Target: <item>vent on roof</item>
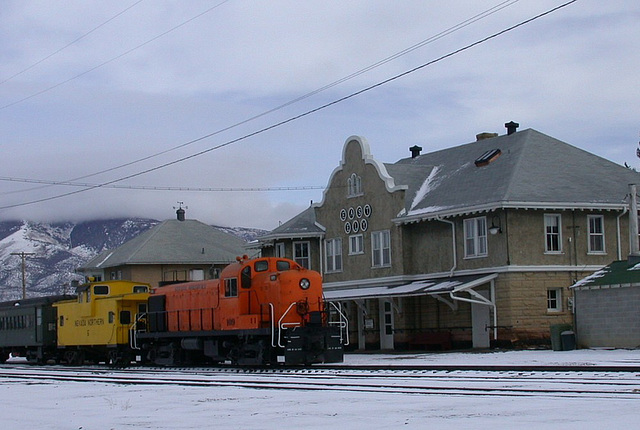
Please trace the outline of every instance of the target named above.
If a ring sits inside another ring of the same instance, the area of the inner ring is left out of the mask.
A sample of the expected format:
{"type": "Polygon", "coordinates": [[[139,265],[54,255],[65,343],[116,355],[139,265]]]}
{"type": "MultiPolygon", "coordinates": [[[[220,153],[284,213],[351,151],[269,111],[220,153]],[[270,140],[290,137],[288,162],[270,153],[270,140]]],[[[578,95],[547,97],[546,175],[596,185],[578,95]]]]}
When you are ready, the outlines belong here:
{"type": "Polygon", "coordinates": [[[498,133],[484,132],[483,132],[476,135],[476,141],[480,141],[486,139],[497,137],[498,137],[498,133]]]}
{"type": "Polygon", "coordinates": [[[475,160],[475,164],[478,168],[479,167],[485,166],[492,162],[496,159],[501,155],[501,150],[499,149],[491,149],[482,154],[480,157],[475,160]]]}
{"type": "Polygon", "coordinates": [[[415,145],[409,148],[412,158],[415,158],[419,156],[423,148],[417,145],[415,145]]]}
{"type": "Polygon", "coordinates": [[[507,130],[507,135],[509,135],[513,134],[517,132],[517,128],[521,125],[518,123],[513,122],[515,121],[511,121],[507,123],[505,123],[505,126],[507,130]]]}

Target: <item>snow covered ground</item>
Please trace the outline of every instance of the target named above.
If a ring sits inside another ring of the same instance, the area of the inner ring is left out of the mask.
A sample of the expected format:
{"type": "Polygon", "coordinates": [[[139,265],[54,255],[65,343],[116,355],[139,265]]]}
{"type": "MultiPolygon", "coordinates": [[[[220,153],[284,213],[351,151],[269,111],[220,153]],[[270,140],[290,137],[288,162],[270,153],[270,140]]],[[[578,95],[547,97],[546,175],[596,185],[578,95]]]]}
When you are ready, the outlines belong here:
{"type": "MultiPolygon", "coordinates": [[[[638,428],[640,392],[637,399],[582,398],[433,395],[332,391],[263,390],[250,388],[220,387],[149,386],[45,381],[28,383],[0,378],[0,425],[2,429],[179,429],[223,428],[234,429],[276,429],[293,428],[316,429],[411,429],[434,428],[438,429],[555,428],[569,429],[638,428]]],[[[575,351],[523,351],[468,353],[461,352],[412,354],[350,354],[346,356],[346,364],[543,364],[640,366],[640,350],[579,350],[575,351]]],[[[632,378],[640,378],[639,374],[631,373],[632,378]]]]}

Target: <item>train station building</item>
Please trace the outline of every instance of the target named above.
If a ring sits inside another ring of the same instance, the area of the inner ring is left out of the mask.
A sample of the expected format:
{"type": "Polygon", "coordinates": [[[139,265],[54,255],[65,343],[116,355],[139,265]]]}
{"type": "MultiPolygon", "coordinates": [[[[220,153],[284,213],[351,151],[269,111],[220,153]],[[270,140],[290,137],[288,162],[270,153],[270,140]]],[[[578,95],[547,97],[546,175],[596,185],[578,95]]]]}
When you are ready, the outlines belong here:
{"type": "Polygon", "coordinates": [[[244,254],[246,243],[243,239],[210,226],[197,220],[186,219],[185,210],[181,207],[176,212],[176,219],[166,220],[136,237],[128,241],[117,248],[104,251],[76,270],[81,273],[89,280],[101,281],[130,279],[156,286],[174,282],[195,281],[217,278],[221,270],[230,263],[236,261],[236,257],[244,254]]]}
{"type": "Polygon", "coordinates": [[[518,130],[518,123],[505,123],[506,133],[479,133],[473,142],[423,155],[421,147],[411,146],[407,157],[390,164],[376,160],[366,139],[357,135],[346,139],[340,163],[331,174],[321,202],[312,205],[297,216],[262,237],[254,244],[266,256],[288,257],[323,274],[326,298],[349,318],[350,349],[437,349],[548,344],[552,324],[574,324],[573,291],[568,287],[613,261],[625,258],[629,252],[629,214],[628,185],[639,182],[638,173],[532,129],[518,130]]]}

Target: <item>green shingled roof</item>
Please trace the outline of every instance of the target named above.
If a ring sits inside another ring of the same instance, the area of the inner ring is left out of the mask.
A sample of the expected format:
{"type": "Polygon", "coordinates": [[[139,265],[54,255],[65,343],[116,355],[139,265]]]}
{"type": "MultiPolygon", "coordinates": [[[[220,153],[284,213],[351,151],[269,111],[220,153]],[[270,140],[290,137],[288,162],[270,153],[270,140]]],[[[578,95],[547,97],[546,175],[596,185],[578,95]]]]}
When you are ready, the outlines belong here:
{"type": "Polygon", "coordinates": [[[615,261],[602,269],[574,284],[571,288],[582,289],[609,288],[640,286],[640,264],[635,264],[631,263],[627,260],[615,261]]]}

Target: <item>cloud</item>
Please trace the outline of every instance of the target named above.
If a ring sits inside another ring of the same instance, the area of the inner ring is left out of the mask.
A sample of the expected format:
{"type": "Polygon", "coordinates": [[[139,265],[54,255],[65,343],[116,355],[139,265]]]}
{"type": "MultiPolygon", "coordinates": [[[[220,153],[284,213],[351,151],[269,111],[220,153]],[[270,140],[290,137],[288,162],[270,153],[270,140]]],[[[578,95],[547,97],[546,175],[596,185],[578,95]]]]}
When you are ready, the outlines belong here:
{"type": "MultiPolygon", "coordinates": [[[[560,4],[556,1],[514,2],[504,9],[383,65],[305,99],[247,123],[221,131],[345,77],[450,28],[502,2],[461,1],[429,4],[423,2],[313,1],[227,2],[203,14],[215,4],[207,1],[180,2],[142,2],[36,66],[0,85],[0,106],[14,105],[0,109],[3,155],[0,159],[1,176],[59,181],[88,175],[183,145],[183,147],[130,166],[81,180],[92,183],[112,181],[222,145],[199,157],[117,183],[164,187],[271,187],[324,185],[340,160],[344,139],[355,134],[368,138],[374,158],[389,163],[409,155],[408,148],[416,143],[428,152],[473,141],[479,131],[504,132],[503,123],[513,120],[616,162],[636,165],[640,91],[637,85],[640,5],[630,1],[581,1],[499,37],[344,102],[269,131],[230,144],[226,144],[425,63],[560,4]]],[[[57,219],[108,216],[171,218],[177,201],[186,201],[191,216],[206,222],[271,229],[321,198],[322,190],[253,192],[95,190],[47,202],[0,211],[0,218],[57,219]]],[[[30,66],[132,5],[130,1],[90,4],[80,1],[66,2],[64,8],[47,1],[24,2],[7,1],[0,19],[5,32],[0,43],[0,82],[30,66]]],[[[49,187],[31,191],[35,185],[0,181],[0,207],[68,192],[68,187],[49,187]]]]}

